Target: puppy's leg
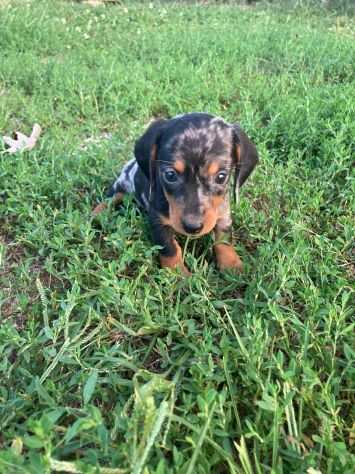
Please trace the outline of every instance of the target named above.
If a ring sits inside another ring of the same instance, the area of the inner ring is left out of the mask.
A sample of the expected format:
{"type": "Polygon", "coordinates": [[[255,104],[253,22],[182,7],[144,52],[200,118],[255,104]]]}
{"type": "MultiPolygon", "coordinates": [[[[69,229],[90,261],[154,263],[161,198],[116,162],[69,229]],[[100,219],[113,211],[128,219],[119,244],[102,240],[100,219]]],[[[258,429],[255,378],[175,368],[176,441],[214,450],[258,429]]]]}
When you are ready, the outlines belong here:
{"type": "Polygon", "coordinates": [[[170,227],[162,224],[158,215],[150,213],[150,219],[153,243],[162,247],[160,251],[160,263],[162,268],[177,268],[186,276],[192,275],[185,266],[183,260],[181,248],[174,238],[174,233],[170,227]]]}
{"type": "MultiPolygon", "coordinates": [[[[103,211],[108,208],[108,204],[104,202],[103,202],[101,203],[100,203],[94,208],[92,212],[92,216],[94,217],[101,213],[103,211]]],[[[112,202],[114,206],[118,206],[122,201],[124,196],[124,193],[122,192],[117,192],[112,198],[112,202]]]]}
{"type": "Polygon", "coordinates": [[[227,229],[224,229],[219,226],[217,220],[217,224],[214,230],[215,240],[214,246],[214,250],[216,255],[217,263],[218,268],[222,271],[227,270],[231,270],[241,272],[243,268],[242,262],[240,258],[236,252],[233,246],[232,232],[231,228],[227,229]]]}
{"type": "MultiPolygon", "coordinates": [[[[125,193],[135,193],[135,178],[138,168],[138,164],[134,158],[126,163],[121,172],[109,189],[106,194],[107,198],[112,198],[112,203],[116,206],[121,203],[125,193]]],[[[101,203],[96,206],[92,212],[92,216],[96,216],[108,207],[108,203],[101,203]]]]}

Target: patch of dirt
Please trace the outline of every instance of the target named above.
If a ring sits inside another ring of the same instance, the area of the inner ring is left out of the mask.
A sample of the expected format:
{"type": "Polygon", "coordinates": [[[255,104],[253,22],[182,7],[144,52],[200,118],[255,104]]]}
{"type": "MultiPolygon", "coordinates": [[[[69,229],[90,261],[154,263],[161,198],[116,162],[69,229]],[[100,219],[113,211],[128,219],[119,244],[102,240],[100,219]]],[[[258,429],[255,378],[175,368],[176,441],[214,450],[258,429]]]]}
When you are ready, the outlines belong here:
{"type": "Polygon", "coordinates": [[[269,215],[269,210],[271,206],[270,200],[268,196],[266,194],[262,194],[252,201],[252,205],[255,210],[259,212],[263,212],[264,214],[269,215]]]}
{"type": "MultiPolygon", "coordinates": [[[[16,314],[16,309],[18,305],[18,299],[12,290],[12,270],[19,265],[23,257],[24,253],[22,247],[13,244],[13,243],[8,235],[0,234],[0,244],[5,249],[2,255],[2,260],[0,263],[0,291],[2,301],[0,303],[0,312],[3,321],[16,314]]],[[[22,327],[23,325],[22,317],[16,318],[16,327],[22,327]]]]}
{"type": "Polygon", "coordinates": [[[345,261],[346,263],[344,264],[345,270],[347,276],[351,281],[355,281],[355,248],[354,248],[350,250],[349,255],[346,256],[345,261]]]}
{"type": "Polygon", "coordinates": [[[233,229],[233,239],[235,243],[239,243],[242,244],[249,253],[254,253],[257,249],[259,245],[261,242],[257,239],[251,239],[249,234],[246,229],[238,228],[240,229],[233,229]]]}
{"type": "Polygon", "coordinates": [[[19,288],[19,280],[15,274],[16,270],[22,263],[25,258],[25,248],[15,240],[11,238],[8,234],[0,233],[0,244],[5,250],[0,261],[0,314],[2,322],[9,320],[13,322],[18,329],[23,329],[26,321],[26,314],[21,310],[19,298],[19,293],[25,294],[28,299],[28,306],[33,305],[39,298],[39,294],[36,285],[36,279],[39,278],[44,288],[51,288],[55,286],[63,286],[60,282],[46,271],[43,267],[43,263],[39,257],[34,259],[31,264],[28,272],[31,276],[31,282],[24,285],[22,281],[19,288]]]}
{"type": "Polygon", "coordinates": [[[158,374],[163,372],[163,369],[161,365],[162,362],[160,354],[154,350],[151,353],[148,357],[144,364],[144,367],[151,372],[156,373],[158,374]]]}

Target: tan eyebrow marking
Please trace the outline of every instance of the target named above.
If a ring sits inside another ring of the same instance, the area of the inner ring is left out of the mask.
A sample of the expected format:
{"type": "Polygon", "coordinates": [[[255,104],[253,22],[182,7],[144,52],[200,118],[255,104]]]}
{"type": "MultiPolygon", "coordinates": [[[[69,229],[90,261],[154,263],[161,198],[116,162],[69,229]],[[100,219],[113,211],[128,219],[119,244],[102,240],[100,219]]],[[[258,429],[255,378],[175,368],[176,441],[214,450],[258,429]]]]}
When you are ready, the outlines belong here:
{"type": "Polygon", "coordinates": [[[213,161],[208,167],[207,172],[208,176],[212,176],[216,174],[218,171],[220,167],[219,163],[217,161],[213,161]]]}
{"type": "Polygon", "coordinates": [[[179,159],[174,164],[174,168],[177,172],[182,174],[185,170],[185,162],[183,160],[179,159]]]}

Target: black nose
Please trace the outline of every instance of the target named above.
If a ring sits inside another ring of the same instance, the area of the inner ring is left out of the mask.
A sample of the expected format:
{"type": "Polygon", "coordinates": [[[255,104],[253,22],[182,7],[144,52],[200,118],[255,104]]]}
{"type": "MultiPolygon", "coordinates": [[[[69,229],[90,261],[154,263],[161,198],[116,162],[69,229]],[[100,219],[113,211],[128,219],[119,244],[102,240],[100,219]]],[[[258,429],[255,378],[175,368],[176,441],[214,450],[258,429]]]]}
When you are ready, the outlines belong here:
{"type": "Polygon", "coordinates": [[[202,230],[203,226],[203,222],[197,219],[193,220],[194,219],[183,219],[182,221],[183,227],[186,232],[190,234],[194,234],[198,233],[202,230]]]}

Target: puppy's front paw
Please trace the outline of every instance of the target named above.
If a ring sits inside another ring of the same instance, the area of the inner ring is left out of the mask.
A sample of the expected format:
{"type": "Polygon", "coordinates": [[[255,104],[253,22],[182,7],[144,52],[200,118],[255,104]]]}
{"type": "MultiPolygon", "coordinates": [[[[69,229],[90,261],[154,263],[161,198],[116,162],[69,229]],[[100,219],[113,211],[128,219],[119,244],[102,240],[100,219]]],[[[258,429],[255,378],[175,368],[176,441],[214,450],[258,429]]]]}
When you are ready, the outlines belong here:
{"type": "Polygon", "coordinates": [[[177,270],[181,271],[184,276],[191,276],[191,274],[183,262],[182,259],[178,258],[178,256],[166,257],[161,255],[160,258],[160,263],[162,268],[179,269],[177,270]]]}
{"type": "MultiPolygon", "coordinates": [[[[109,207],[108,203],[103,202],[99,204],[92,210],[91,216],[92,214],[92,217],[96,217],[99,214],[105,210],[109,207]]],[[[124,196],[124,194],[119,192],[115,194],[112,199],[112,203],[114,206],[118,206],[122,201],[124,196]]]]}
{"type": "Polygon", "coordinates": [[[191,274],[184,264],[184,263],[180,246],[178,245],[176,241],[174,241],[175,246],[176,250],[176,254],[171,256],[168,256],[160,255],[160,263],[162,268],[166,268],[177,269],[181,271],[184,276],[191,276],[191,274]]]}
{"type": "Polygon", "coordinates": [[[216,254],[217,264],[218,268],[222,271],[228,270],[232,270],[239,273],[243,270],[243,266],[242,262],[240,258],[234,249],[231,245],[221,243],[214,246],[215,254],[216,254]]]}
{"type": "Polygon", "coordinates": [[[93,209],[91,214],[93,218],[94,217],[95,217],[105,210],[106,210],[108,206],[107,205],[106,203],[100,203],[93,209]]]}

